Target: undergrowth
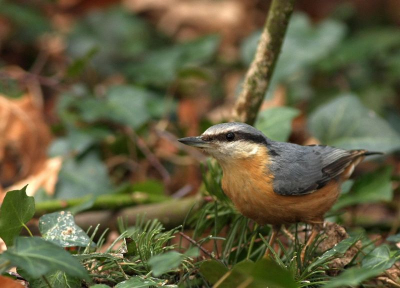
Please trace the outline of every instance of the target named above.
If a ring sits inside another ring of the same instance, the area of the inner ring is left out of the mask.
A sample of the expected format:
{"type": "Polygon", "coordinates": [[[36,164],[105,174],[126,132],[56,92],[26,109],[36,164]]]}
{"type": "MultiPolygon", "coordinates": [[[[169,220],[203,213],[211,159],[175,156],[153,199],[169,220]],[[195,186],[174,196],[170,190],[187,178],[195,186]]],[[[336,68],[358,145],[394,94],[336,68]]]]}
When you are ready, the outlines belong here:
{"type": "Polygon", "coordinates": [[[328,238],[323,233],[310,245],[305,255],[305,261],[301,262],[299,257],[309,234],[308,227],[300,224],[291,226],[278,240],[274,248],[267,245],[271,230],[268,226],[262,227],[236,212],[231,203],[220,188],[221,172],[215,162],[209,161],[204,169],[204,185],[207,202],[200,210],[187,216],[187,221],[181,226],[167,231],[158,220],[145,221],[145,217],[137,217],[135,225],[129,227],[123,219],[119,219],[118,227],[120,234],[111,244],[106,241],[106,231],[98,236],[99,227],[85,232],[76,225],[70,212],[56,212],[42,216],[39,220],[39,227],[42,237],[18,237],[23,227],[31,234],[26,224],[34,214],[34,199],[26,195],[26,187],[21,190],[12,191],[7,194],[0,212],[1,237],[5,239],[8,249],[0,255],[0,273],[9,277],[19,277],[6,271],[15,266],[19,274],[34,287],[160,287],[294,287],[343,287],[364,283],[365,287],[377,276],[393,265],[400,256],[398,249],[392,249],[387,245],[376,246],[363,232],[347,237],[332,247],[325,247],[323,243],[328,238]],[[271,250],[271,256],[267,258],[263,257],[267,248],[271,250]]]}

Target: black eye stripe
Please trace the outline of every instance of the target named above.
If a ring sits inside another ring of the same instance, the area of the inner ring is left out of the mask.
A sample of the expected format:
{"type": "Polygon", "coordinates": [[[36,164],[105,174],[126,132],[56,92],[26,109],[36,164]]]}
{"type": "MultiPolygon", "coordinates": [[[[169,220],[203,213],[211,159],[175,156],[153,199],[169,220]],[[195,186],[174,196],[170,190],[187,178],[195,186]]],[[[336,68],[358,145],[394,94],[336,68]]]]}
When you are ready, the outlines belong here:
{"type": "Polygon", "coordinates": [[[267,145],[267,139],[261,134],[257,134],[249,133],[238,131],[233,131],[231,132],[224,132],[219,134],[209,135],[204,135],[202,136],[202,140],[207,141],[211,141],[228,142],[244,140],[245,141],[249,141],[255,143],[263,144],[267,145]],[[228,139],[227,136],[230,133],[234,134],[234,138],[231,140],[228,139]]]}

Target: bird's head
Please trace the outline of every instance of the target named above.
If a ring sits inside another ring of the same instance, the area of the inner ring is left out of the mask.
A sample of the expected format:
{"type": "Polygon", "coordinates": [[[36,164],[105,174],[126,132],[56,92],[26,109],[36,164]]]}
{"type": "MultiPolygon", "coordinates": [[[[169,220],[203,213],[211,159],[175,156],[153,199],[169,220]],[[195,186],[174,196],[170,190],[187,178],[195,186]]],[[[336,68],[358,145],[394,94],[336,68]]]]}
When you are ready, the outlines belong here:
{"type": "Polygon", "coordinates": [[[199,148],[219,161],[223,163],[228,163],[233,160],[238,159],[243,159],[251,157],[262,151],[259,149],[265,146],[269,140],[265,137],[263,133],[248,124],[236,122],[224,123],[212,126],[205,131],[202,135],[195,137],[189,137],[178,139],[181,143],[191,146],[199,148]]]}

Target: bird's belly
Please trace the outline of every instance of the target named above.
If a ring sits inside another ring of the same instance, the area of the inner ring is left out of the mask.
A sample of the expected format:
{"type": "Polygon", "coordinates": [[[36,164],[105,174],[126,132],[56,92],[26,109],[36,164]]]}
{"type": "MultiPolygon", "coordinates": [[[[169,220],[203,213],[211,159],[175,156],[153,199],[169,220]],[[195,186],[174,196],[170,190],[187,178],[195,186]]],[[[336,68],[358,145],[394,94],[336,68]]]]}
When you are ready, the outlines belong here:
{"type": "Polygon", "coordinates": [[[323,222],[323,216],[335,202],[339,193],[339,184],[336,180],[331,182],[321,189],[315,192],[306,195],[298,196],[285,196],[277,194],[273,190],[272,179],[265,179],[268,181],[254,181],[252,177],[223,177],[223,190],[230,198],[240,213],[262,225],[267,224],[271,224],[275,225],[301,222],[310,223],[318,223],[323,222]]]}

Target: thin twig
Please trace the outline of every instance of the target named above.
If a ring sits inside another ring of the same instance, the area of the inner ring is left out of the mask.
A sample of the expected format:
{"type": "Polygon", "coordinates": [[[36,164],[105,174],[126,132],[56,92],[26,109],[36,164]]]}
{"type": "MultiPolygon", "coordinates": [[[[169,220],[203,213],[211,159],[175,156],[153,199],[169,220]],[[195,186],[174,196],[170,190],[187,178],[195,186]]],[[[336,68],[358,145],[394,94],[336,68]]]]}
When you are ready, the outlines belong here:
{"type": "Polygon", "coordinates": [[[202,252],[208,256],[213,259],[215,259],[215,258],[210,251],[209,251],[203,247],[197,242],[193,239],[182,232],[180,232],[182,231],[178,232],[183,238],[187,240],[191,243],[199,248],[202,252]]]}
{"type": "Polygon", "coordinates": [[[147,146],[144,140],[137,135],[131,128],[127,128],[125,129],[127,136],[132,140],[130,141],[136,142],[137,146],[146,157],[147,159],[150,163],[160,174],[163,179],[164,183],[169,183],[171,178],[170,177],[169,173],[166,169],[161,163],[158,159],[150,150],[147,146]]]}
{"type": "Polygon", "coordinates": [[[40,50],[39,54],[38,55],[35,60],[35,61],[31,67],[30,71],[32,74],[39,75],[42,70],[44,67],[49,57],[49,56],[48,52],[44,50],[40,50]]]}

